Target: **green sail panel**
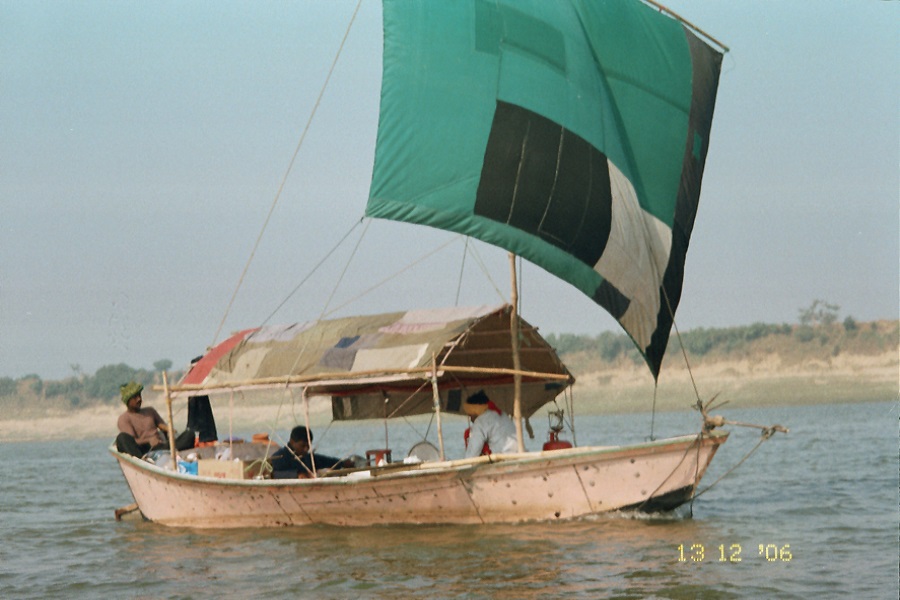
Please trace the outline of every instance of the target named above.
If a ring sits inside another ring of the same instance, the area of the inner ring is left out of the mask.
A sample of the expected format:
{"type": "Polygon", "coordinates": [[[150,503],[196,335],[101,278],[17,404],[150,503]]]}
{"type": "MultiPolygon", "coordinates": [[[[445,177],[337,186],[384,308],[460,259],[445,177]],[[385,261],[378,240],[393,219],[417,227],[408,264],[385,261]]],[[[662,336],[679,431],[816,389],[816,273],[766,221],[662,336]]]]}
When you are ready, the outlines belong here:
{"type": "Polygon", "coordinates": [[[658,373],[681,293],[685,257],[698,204],[722,56],[679,22],[640,2],[619,0],[419,2],[385,0],[383,78],[379,127],[367,216],[414,223],[466,234],[514,252],[580,289],[616,318],[641,351],[655,377],[658,373]]]}

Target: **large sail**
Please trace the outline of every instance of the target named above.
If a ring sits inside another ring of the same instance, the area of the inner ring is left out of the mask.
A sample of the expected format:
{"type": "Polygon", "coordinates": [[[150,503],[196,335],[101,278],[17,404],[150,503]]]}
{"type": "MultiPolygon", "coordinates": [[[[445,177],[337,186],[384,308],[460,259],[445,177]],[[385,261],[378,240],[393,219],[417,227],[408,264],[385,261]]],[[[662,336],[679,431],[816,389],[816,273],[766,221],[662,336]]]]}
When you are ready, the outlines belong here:
{"type": "Polygon", "coordinates": [[[470,235],[514,252],[580,289],[614,316],[640,349],[655,377],[658,373],[681,292],[685,256],[697,209],[722,55],[677,21],[640,2],[620,0],[418,2],[384,0],[383,87],[373,177],[366,215],[426,225],[470,235]]]}

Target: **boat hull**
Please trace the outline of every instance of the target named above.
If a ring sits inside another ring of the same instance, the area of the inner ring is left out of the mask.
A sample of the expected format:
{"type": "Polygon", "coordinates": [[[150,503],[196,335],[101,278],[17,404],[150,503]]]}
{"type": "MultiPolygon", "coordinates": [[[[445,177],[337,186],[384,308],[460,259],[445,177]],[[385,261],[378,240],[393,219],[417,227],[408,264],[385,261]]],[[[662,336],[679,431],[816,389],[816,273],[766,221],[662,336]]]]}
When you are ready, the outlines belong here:
{"type": "Polygon", "coordinates": [[[294,480],[226,480],[175,473],[111,449],[119,464],[139,508],[147,519],[164,525],[202,528],[290,526],[316,524],[363,526],[378,524],[478,524],[567,519],[623,509],[670,510],[689,500],[718,448],[729,436],[722,431],[700,436],[685,436],[630,446],[578,448],[414,465],[397,464],[365,470],[347,476],[294,480]]]}

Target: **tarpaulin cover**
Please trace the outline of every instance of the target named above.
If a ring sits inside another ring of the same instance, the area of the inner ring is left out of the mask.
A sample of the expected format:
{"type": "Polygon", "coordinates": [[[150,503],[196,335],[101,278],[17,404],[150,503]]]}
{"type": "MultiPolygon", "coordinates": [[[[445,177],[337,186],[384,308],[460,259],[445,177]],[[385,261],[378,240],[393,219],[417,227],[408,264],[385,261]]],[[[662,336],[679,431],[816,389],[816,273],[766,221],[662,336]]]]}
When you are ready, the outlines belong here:
{"type": "MultiPolygon", "coordinates": [[[[435,359],[439,370],[438,386],[443,411],[460,412],[460,400],[484,387],[497,403],[512,412],[512,374],[493,370],[513,369],[509,306],[485,306],[468,308],[429,309],[274,326],[242,331],[210,350],[185,376],[178,388],[202,387],[205,393],[265,387],[281,387],[290,384],[307,388],[308,395],[332,395],[335,419],[357,419],[430,413],[433,409],[432,388],[428,373],[435,359]],[[449,367],[471,368],[475,371],[454,370],[449,367]]],[[[535,374],[523,378],[523,416],[529,416],[543,404],[552,400],[574,380],[546,341],[527,323],[520,319],[521,370],[535,374]]]]}

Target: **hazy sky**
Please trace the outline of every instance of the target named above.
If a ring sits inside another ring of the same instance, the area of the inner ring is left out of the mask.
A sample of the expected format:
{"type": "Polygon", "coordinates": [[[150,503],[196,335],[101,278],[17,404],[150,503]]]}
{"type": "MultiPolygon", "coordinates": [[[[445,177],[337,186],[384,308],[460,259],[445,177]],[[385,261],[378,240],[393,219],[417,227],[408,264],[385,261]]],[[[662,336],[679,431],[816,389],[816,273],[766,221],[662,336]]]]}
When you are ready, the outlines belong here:
{"type": "MultiPolygon", "coordinates": [[[[149,369],[156,360],[172,359],[179,368],[210,345],[269,210],[357,2],[79,2],[0,1],[0,376],[64,378],[75,364],[87,373],[116,362],[149,369]]],[[[898,317],[900,97],[900,2],[787,0],[744,2],[677,0],[667,5],[732,48],[724,62],[701,201],[687,262],[684,296],[676,319],[681,329],[796,321],[799,309],[823,298],[859,321],[898,317]]],[[[221,334],[262,323],[363,214],[372,164],[380,82],[381,8],[376,0],[365,0],[261,245],[221,334]]],[[[456,236],[408,225],[372,222],[330,306],[340,305],[407,262],[456,236]]],[[[345,315],[454,304],[464,245],[457,240],[433,259],[343,310],[345,315]]],[[[523,271],[523,316],[546,332],[595,333],[618,326],[581,294],[531,266],[523,271]]],[[[274,324],[317,318],[365,224],[356,227],[337,255],[271,319],[274,324]]],[[[460,304],[499,303],[500,298],[469,257],[464,272],[474,280],[460,296],[460,304]]],[[[506,255],[478,244],[478,251],[494,271],[498,288],[507,289],[506,255]]]]}

